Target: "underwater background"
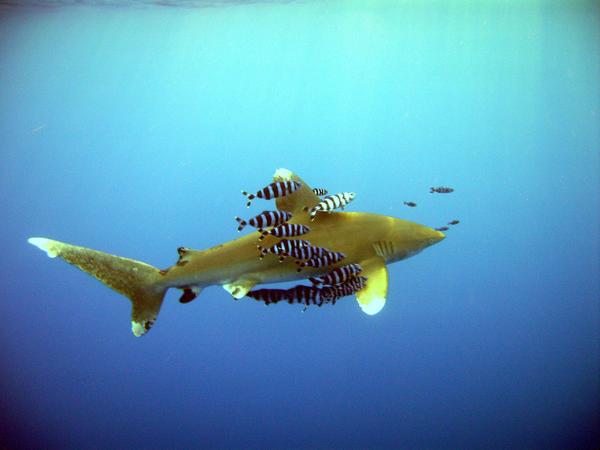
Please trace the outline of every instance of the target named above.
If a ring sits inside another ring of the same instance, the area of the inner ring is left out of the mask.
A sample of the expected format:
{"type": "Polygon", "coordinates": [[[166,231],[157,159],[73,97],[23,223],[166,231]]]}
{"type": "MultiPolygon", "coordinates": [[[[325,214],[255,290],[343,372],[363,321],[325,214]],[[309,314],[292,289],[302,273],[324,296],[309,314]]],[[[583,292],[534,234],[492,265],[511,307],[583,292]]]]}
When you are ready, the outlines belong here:
{"type": "Polygon", "coordinates": [[[221,448],[225,449],[548,448],[597,448],[600,443],[600,5],[594,1],[308,1],[254,2],[204,1],[0,1],[0,207],[1,211],[0,448],[221,448]],[[129,301],[59,259],[53,260],[26,242],[30,236],[42,236],[137,259],[164,269],[177,261],[177,247],[206,248],[237,237],[235,215],[249,216],[271,205],[258,199],[249,211],[239,190],[256,190],[269,183],[278,167],[292,169],[314,187],[358,193],[348,210],[380,213],[436,227],[458,218],[445,240],[414,257],[391,265],[387,305],[376,317],[363,314],[352,296],[321,308],[279,304],[267,307],[247,297],[236,302],[220,287],[207,288],[192,304],[178,304],[178,292],[169,291],[155,327],[140,339],[131,335],[129,301]],[[453,194],[429,194],[429,186],[453,186],[453,194]]]}

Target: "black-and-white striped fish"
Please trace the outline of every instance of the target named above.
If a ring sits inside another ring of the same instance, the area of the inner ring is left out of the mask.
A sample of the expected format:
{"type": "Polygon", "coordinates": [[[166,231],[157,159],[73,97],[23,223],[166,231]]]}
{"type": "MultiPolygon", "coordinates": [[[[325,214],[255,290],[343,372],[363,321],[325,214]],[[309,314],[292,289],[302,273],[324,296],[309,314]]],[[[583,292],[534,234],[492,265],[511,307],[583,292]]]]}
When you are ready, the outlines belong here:
{"type": "Polygon", "coordinates": [[[262,240],[268,235],[281,238],[294,237],[303,235],[309,232],[310,228],[304,225],[298,224],[293,224],[285,223],[269,230],[265,230],[261,231],[261,235],[258,240],[262,240]]]}
{"type": "MultiPolygon", "coordinates": [[[[325,248],[308,245],[306,246],[298,247],[293,249],[286,255],[294,258],[297,260],[305,260],[314,258],[322,256],[331,251],[325,248]]],[[[285,257],[280,257],[281,262],[285,257]]],[[[298,265],[301,261],[297,261],[298,265]]]]}
{"type": "Polygon", "coordinates": [[[249,291],[246,295],[258,301],[262,301],[267,305],[282,301],[286,301],[290,304],[302,304],[306,306],[313,305],[321,306],[325,303],[330,303],[335,304],[338,299],[345,296],[350,295],[365,286],[363,285],[359,288],[349,285],[327,286],[320,288],[314,286],[298,285],[286,290],[278,289],[262,289],[249,291]]]}
{"type": "Polygon", "coordinates": [[[328,192],[326,189],[320,188],[313,188],[312,190],[315,195],[320,196],[324,196],[328,194],[328,192]]]}
{"type": "Polygon", "coordinates": [[[342,260],[345,256],[345,254],[338,252],[333,252],[329,251],[322,256],[313,258],[300,263],[297,271],[299,272],[305,267],[311,267],[318,268],[323,267],[334,264],[342,260]]]}
{"type": "Polygon", "coordinates": [[[354,277],[339,285],[329,286],[322,287],[320,294],[323,299],[334,304],[336,303],[337,299],[354,294],[366,286],[367,278],[362,276],[354,277]]]}
{"type": "Polygon", "coordinates": [[[288,256],[296,249],[310,245],[310,242],[306,240],[291,240],[283,239],[271,247],[267,248],[257,245],[260,253],[260,260],[268,253],[276,255],[283,255],[288,256]]]}
{"type": "Polygon", "coordinates": [[[288,299],[288,303],[298,303],[306,305],[313,304],[318,304],[320,299],[320,289],[313,286],[297,285],[287,290],[288,299]]]}
{"type": "Polygon", "coordinates": [[[320,298],[321,289],[311,286],[301,285],[297,285],[287,290],[277,289],[262,289],[249,291],[246,295],[259,301],[263,301],[267,305],[284,300],[291,304],[297,303],[306,305],[317,304],[320,306],[323,302],[320,298]]]}
{"type": "Polygon", "coordinates": [[[345,282],[338,286],[342,290],[348,290],[352,289],[353,293],[364,288],[366,285],[368,278],[364,276],[354,276],[349,279],[345,282]]]}
{"type": "Polygon", "coordinates": [[[265,228],[270,227],[275,227],[284,223],[291,219],[292,214],[286,211],[263,211],[262,213],[246,221],[236,215],[235,219],[239,224],[237,231],[240,232],[247,224],[261,231],[265,228]]]}
{"type": "Polygon", "coordinates": [[[345,192],[326,196],[321,202],[309,210],[309,215],[313,221],[315,217],[319,211],[326,212],[331,212],[336,209],[340,208],[343,209],[347,205],[354,199],[356,194],[352,192],[345,192]]]}
{"type": "Polygon", "coordinates": [[[285,196],[294,192],[301,187],[301,183],[293,181],[279,181],[270,184],[258,191],[254,194],[250,194],[246,191],[242,191],[242,194],[248,198],[248,201],[246,205],[248,207],[250,206],[254,198],[261,198],[267,200],[271,199],[285,196]]]}
{"type": "Polygon", "coordinates": [[[258,301],[262,301],[266,304],[276,303],[282,300],[288,300],[288,291],[281,289],[259,289],[257,290],[249,291],[246,295],[258,301]]]}
{"type": "Polygon", "coordinates": [[[346,282],[354,276],[358,275],[362,271],[362,267],[358,264],[350,264],[344,266],[338,267],[323,276],[309,279],[313,285],[317,285],[321,284],[328,285],[339,285],[346,282]]]}

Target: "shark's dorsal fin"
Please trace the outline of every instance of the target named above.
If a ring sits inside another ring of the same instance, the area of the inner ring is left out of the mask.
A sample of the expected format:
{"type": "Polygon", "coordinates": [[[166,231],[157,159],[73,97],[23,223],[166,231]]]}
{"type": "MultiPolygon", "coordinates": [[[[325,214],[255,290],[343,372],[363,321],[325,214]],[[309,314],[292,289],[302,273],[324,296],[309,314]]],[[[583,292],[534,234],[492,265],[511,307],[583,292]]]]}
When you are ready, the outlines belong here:
{"type": "Polygon", "coordinates": [[[293,193],[286,196],[277,198],[276,203],[278,209],[292,213],[293,215],[306,214],[305,211],[318,204],[321,200],[312,190],[310,186],[303,180],[295,174],[286,169],[277,169],[274,175],[274,181],[295,181],[301,183],[302,185],[298,190],[293,193]]]}
{"type": "Polygon", "coordinates": [[[360,262],[362,269],[361,275],[367,277],[366,287],[356,294],[357,300],[362,311],[369,315],[376,315],[384,306],[386,301],[388,286],[388,272],[383,259],[377,255],[365,261],[360,262]]]}

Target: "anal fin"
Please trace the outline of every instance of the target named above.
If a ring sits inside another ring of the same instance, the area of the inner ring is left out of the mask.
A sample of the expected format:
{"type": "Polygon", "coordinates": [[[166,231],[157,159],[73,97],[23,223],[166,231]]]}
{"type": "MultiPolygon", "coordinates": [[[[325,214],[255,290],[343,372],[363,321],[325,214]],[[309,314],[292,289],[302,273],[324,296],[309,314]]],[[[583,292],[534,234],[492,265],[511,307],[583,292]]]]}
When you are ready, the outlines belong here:
{"type": "Polygon", "coordinates": [[[238,280],[231,283],[224,284],[223,288],[232,295],[235,299],[239,299],[243,297],[257,284],[255,281],[247,280],[238,280]]]}

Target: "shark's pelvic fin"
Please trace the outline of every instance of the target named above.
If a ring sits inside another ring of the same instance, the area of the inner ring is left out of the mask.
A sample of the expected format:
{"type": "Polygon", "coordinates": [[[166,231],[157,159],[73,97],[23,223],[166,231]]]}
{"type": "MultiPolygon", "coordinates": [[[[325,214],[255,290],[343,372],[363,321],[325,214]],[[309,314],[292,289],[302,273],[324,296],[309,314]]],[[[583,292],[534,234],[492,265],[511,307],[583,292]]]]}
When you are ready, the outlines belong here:
{"type": "Polygon", "coordinates": [[[245,280],[237,280],[237,281],[223,285],[223,288],[228,292],[236,299],[240,299],[245,296],[257,283],[255,281],[245,280]]]}
{"type": "Polygon", "coordinates": [[[132,304],[132,312],[131,317],[132,331],[135,336],[140,336],[144,334],[152,327],[161,308],[166,289],[157,287],[157,283],[161,277],[160,271],[156,268],[142,262],[112,255],[102,252],[57,241],[44,238],[30,238],[28,242],[46,252],[48,256],[53,258],[57,256],[87,273],[114,290],[128,297],[132,304]]]}
{"type": "Polygon", "coordinates": [[[291,212],[294,215],[298,215],[302,214],[306,215],[305,208],[311,208],[319,203],[321,200],[313,191],[307,183],[299,177],[287,169],[280,169],[282,168],[276,170],[273,177],[275,182],[280,181],[296,181],[303,185],[293,193],[276,199],[276,205],[279,210],[291,212]]]}
{"type": "Polygon", "coordinates": [[[197,286],[192,286],[190,287],[186,287],[182,288],[183,292],[179,300],[179,302],[183,304],[188,303],[194,300],[200,293],[202,289],[201,287],[197,286]]]}
{"type": "Polygon", "coordinates": [[[357,300],[362,311],[369,315],[376,315],[385,305],[388,287],[388,272],[384,260],[380,257],[376,256],[368,260],[360,263],[362,270],[361,275],[367,277],[366,287],[356,294],[357,300]]]}

